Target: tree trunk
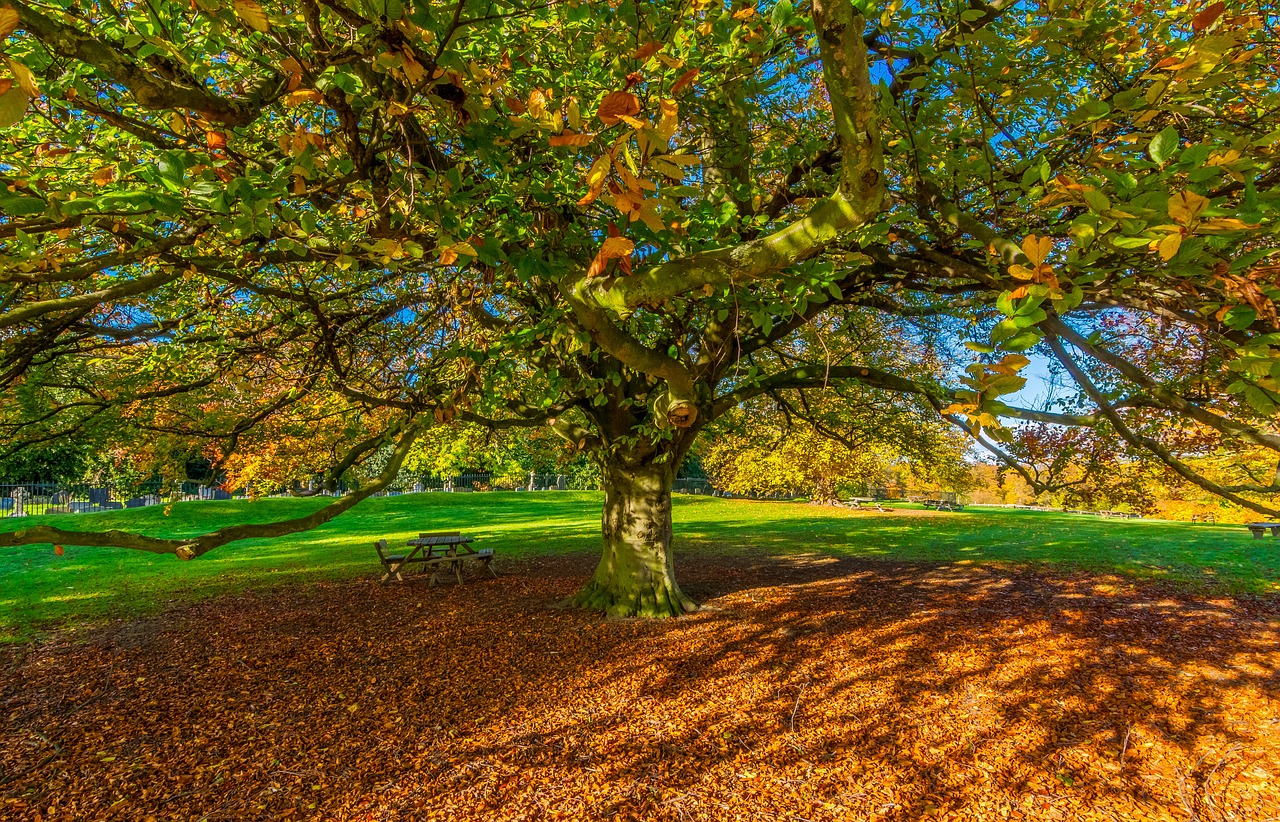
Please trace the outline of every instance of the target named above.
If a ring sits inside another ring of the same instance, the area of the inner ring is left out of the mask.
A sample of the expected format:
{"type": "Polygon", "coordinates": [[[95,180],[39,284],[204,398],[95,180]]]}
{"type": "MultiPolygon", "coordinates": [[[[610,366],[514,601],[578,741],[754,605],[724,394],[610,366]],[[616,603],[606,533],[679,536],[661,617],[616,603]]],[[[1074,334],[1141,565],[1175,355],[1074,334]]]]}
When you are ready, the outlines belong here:
{"type": "Polygon", "coordinates": [[[604,611],[609,617],[661,617],[676,616],[696,610],[697,605],[680,590],[673,573],[671,491],[675,467],[665,464],[637,468],[610,466],[604,468],[603,545],[602,558],[591,580],[571,602],[583,608],[604,611]]]}

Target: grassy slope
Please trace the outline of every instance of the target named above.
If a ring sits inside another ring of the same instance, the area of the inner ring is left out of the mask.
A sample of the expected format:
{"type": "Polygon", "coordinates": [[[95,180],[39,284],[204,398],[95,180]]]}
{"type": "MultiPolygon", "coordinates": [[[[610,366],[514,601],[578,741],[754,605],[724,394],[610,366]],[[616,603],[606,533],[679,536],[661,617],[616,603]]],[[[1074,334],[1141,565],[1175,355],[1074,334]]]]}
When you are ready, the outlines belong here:
{"type": "MultiPolygon", "coordinates": [[[[422,531],[460,530],[497,549],[499,558],[595,549],[598,537],[599,494],[559,491],[551,493],[424,494],[371,500],[317,530],[284,538],[241,542],[191,562],[123,550],[69,547],[61,559],[47,547],[0,549],[0,642],[25,639],[42,624],[155,611],[174,601],[308,580],[369,576],[378,570],[371,542],[384,537],[396,545],[422,531]]],[[[1142,577],[1158,577],[1226,593],[1260,593],[1280,590],[1280,542],[1253,539],[1243,527],[1103,520],[1083,516],[996,509],[944,515],[865,514],[786,503],[755,502],[678,496],[675,510],[678,554],[699,550],[797,552],[818,550],[841,555],[903,559],[1037,562],[1142,577]]],[[[235,522],[262,521],[299,515],[323,503],[318,500],[271,499],[252,502],[193,502],[176,504],[167,518],[162,507],[84,515],[0,520],[0,530],[47,521],[79,528],[127,528],[164,536],[201,533],[235,522]]]]}

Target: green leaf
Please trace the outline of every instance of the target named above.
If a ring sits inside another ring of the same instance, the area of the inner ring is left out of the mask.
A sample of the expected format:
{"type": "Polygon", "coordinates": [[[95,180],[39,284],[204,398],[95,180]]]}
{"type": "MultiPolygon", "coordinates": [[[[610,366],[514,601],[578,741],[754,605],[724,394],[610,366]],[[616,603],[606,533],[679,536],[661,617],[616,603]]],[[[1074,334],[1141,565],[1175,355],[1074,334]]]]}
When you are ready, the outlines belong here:
{"type": "Polygon", "coordinates": [[[771,15],[771,23],[774,29],[782,29],[787,27],[791,22],[794,17],[794,8],[790,0],[778,0],[773,7],[771,15]]]}
{"type": "Polygon", "coordinates": [[[0,214],[11,216],[27,216],[44,212],[47,204],[39,198],[22,196],[6,196],[0,198],[0,214]]]}
{"type": "Polygon", "coordinates": [[[1277,408],[1275,403],[1268,393],[1253,385],[1245,385],[1243,393],[1246,400],[1254,409],[1266,415],[1271,416],[1276,414],[1277,408]]]}
{"type": "Polygon", "coordinates": [[[1016,352],[1030,349],[1042,339],[1041,333],[1036,329],[1028,329],[1007,340],[1002,344],[1002,348],[1006,350],[1016,352]]]}
{"type": "Polygon", "coordinates": [[[29,99],[25,91],[19,86],[15,84],[7,92],[0,96],[0,128],[10,127],[23,119],[29,103],[29,99]]]}
{"type": "Polygon", "coordinates": [[[1179,144],[1179,134],[1174,127],[1168,126],[1154,137],[1148,147],[1148,152],[1153,161],[1162,165],[1172,156],[1179,144]]]}

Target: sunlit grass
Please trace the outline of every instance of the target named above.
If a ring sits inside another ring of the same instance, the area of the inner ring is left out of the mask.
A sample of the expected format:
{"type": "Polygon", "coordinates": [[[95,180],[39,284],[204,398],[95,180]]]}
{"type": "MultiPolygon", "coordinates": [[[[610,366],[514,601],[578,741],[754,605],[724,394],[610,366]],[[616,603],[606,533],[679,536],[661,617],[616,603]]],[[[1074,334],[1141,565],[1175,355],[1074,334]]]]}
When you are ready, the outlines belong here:
{"type": "MultiPolygon", "coordinates": [[[[424,494],[372,499],[315,531],[269,540],[251,540],[224,547],[195,561],[115,549],[68,547],[60,558],[47,545],[0,550],[0,634],[16,642],[51,624],[154,612],[170,604],[237,591],[374,575],[379,571],[371,542],[384,537],[395,546],[423,531],[460,530],[496,550],[499,560],[597,549],[600,494],[587,492],[424,494]]],[[[922,511],[854,512],[795,503],[757,502],[678,495],[675,506],[677,558],[703,551],[784,554],[814,553],[875,559],[1033,563],[1173,582],[1220,593],[1265,593],[1280,590],[1280,543],[1269,537],[1257,541],[1241,526],[1196,525],[1138,520],[1105,520],[1079,515],[981,508],[940,515],[922,511]]],[[[272,499],[249,502],[211,501],[178,503],[166,518],[163,506],[92,514],[32,517],[0,523],[0,530],[52,521],[62,527],[101,530],[121,528],[167,537],[199,534],[234,523],[270,521],[300,515],[326,502],[318,499],[272,499]]]]}

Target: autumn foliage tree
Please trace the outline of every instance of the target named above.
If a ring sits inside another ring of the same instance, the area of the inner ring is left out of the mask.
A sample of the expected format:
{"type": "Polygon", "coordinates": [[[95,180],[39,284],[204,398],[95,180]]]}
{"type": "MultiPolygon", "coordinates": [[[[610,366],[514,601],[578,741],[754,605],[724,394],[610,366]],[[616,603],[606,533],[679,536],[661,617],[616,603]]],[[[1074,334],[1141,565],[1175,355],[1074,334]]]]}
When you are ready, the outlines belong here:
{"type": "Polygon", "coordinates": [[[328,467],[329,480],[390,446],[384,471],[357,492],[297,521],[232,528],[186,541],[33,527],[0,536],[0,544],[114,544],[193,557],[231,540],[314,526],[389,483],[423,427],[458,418],[493,427],[546,426],[601,463],[605,488],[602,562],[577,601],[613,614],[675,615],[694,607],[674,580],[669,492],[675,471],[706,424],[754,398],[854,384],[879,397],[908,396],[981,441],[1012,470],[1025,470],[1005,448],[1011,418],[1071,427],[1103,425],[1201,487],[1270,514],[1275,482],[1222,483],[1198,474],[1164,433],[1189,420],[1223,438],[1278,452],[1276,267],[1277,17],[1262,1],[1189,7],[1162,0],[1127,6],[1081,0],[867,6],[844,0],[791,3],[502,3],[357,0],[9,3],[0,7],[7,71],[2,90],[0,388],[34,398],[0,420],[15,447],[110,420],[116,408],[148,409],[130,423],[214,441],[225,458],[255,429],[337,398],[370,427],[328,467]],[[929,368],[832,343],[858,311],[920,323],[896,333],[964,337],[970,348],[929,368]],[[1204,341],[1203,372],[1191,390],[1183,358],[1152,358],[1105,323],[1112,317],[1139,317],[1204,341]],[[1080,389],[1072,408],[1020,409],[1000,400],[1024,386],[1025,351],[1055,358],[1080,389]],[[241,386],[239,403],[201,409],[203,394],[241,386]]]}

